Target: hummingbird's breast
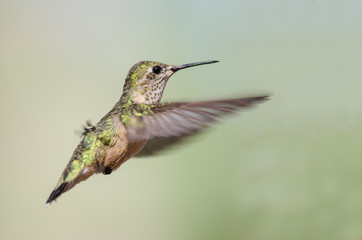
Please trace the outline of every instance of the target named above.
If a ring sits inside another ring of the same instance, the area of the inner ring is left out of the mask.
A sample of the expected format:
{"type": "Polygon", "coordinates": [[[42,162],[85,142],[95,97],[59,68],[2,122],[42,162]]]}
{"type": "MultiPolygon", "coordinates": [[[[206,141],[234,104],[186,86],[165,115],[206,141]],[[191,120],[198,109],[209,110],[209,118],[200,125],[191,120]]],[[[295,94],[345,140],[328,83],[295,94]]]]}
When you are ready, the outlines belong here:
{"type": "Polygon", "coordinates": [[[105,168],[112,170],[112,171],[116,169],[127,160],[129,159],[139,152],[147,142],[147,139],[140,139],[136,141],[131,141],[128,136],[128,131],[121,119],[123,118],[119,115],[122,115],[123,111],[119,113],[114,115],[109,119],[105,120],[109,123],[102,126],[100,131],[97,133],[99,139],[107,139],[102,141],[105,146],[104,150],[104,154],[101,154],[101,157],[98,161],[100,169],[103,173],[105,168]]]}
{"type": "Polygon", "coordinates": [[[100,165],[101,165],[103,169],[108,168],[114,170],[121,166],[123,163],[132,157],[140,151],[146,143],[148,139],[136,141],[129,141],[127,134],[127,130],[123,125],[119,132],[118,136],[115,140],[113,145],[108,148],[105,152],[104,158],[100,161],[100,165]]]}

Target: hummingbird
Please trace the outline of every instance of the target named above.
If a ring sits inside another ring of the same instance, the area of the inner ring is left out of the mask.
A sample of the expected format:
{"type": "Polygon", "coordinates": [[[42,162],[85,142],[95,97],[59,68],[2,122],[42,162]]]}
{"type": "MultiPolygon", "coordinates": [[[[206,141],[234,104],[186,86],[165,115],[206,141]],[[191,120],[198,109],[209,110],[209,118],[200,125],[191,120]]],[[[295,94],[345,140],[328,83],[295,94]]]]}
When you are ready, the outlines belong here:
{"type": "Polygon", "coordinates": [[[220,100],[191,102],[181,102],[161,103],[163,92],[170,77],[177,71],[191,67],[219,62],[214,60],[178,65],[170,65],[152,61],[141,61],[135,64],[129,71],[123,87],[123,93],[120,99],[108,113],[95,125],[88,124],[84,129],[81,141],[74,151],[58,182],[46,202],[47,206],[65,192],[71,189],[77,184],[87,179],[94,174],[101,173],[108,175],[118,168],[126,161],[137,154],[143,156],[152,155],[187,136],[191,135],[220,120],[222,116],[267,100],[268,96],[261,96],[220,100]]]}

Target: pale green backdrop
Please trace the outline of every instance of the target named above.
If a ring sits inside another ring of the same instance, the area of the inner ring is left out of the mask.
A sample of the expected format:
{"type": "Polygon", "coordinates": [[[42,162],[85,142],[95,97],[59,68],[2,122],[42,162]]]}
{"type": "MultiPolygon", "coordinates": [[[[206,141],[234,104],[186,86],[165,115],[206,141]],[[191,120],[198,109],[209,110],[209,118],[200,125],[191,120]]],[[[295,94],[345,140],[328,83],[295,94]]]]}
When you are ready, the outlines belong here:
{"type": "Polygon", "coordinates": [[[205,239],[260,240],[281,239],[356,240],[362,237],[362,0],[300,0],[176,1],[96,1],[0,0],[0,148],[1,152],[0,199],[0,239],[151,239],[164,240],[205,239]],[[214,59],[221,63],[185,70],[171,77],[164,96],[165,100],[197,100],[266,94],[272,94],[271,100],[250,111],[231,117],[189,143],[160,157],[130,160],[110,176],[98,175],[79,185],[59,198],[57,202],[46,208],[45,203],[79,140],[77,133],[86,119],[95,123],[118,101],[128,69],[139,60],[153,60],[173,64],[179,64],[214,59]]]}

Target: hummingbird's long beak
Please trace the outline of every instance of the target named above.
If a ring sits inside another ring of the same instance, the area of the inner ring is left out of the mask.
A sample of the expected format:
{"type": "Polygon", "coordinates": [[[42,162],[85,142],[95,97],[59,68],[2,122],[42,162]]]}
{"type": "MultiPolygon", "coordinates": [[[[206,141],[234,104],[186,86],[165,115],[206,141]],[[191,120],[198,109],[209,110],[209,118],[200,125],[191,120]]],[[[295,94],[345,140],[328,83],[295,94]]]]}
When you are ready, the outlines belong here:
{"type": "Polygon", "coordinates": [[[177,66],[172,67],[171,70],[175,72],[182,69],[196,66],[201,65],[215,63],[220,61],[215,60],[211,60],[209,61],[205,61],[193,63],[185,64],[177,66]]]}

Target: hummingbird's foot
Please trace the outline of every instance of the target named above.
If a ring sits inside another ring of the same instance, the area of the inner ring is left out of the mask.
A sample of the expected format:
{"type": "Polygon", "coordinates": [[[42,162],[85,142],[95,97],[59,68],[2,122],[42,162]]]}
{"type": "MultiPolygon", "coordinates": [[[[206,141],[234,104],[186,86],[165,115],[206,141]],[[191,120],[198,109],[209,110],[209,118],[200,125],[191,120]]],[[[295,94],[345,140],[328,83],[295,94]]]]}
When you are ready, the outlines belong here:
{"type": "Polygon", "coordinates": [[[104,176],[105,175],[108,175],[112,173],[112,169],[109,167],[105,167],[103,171],[104,176]]]}

